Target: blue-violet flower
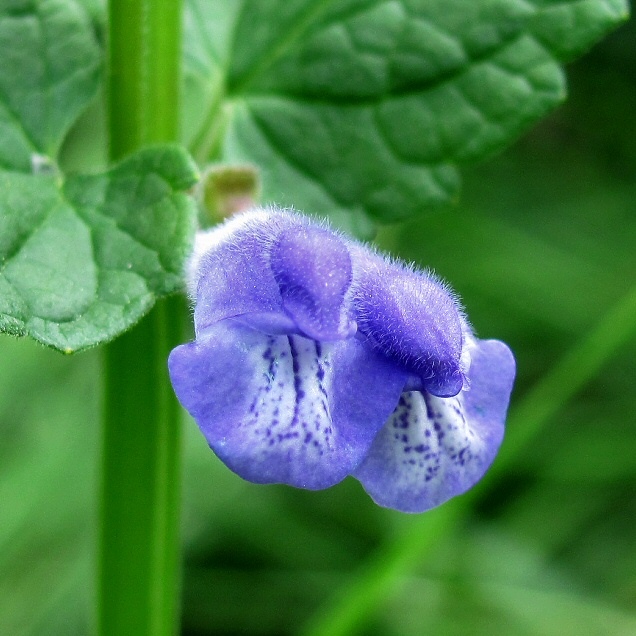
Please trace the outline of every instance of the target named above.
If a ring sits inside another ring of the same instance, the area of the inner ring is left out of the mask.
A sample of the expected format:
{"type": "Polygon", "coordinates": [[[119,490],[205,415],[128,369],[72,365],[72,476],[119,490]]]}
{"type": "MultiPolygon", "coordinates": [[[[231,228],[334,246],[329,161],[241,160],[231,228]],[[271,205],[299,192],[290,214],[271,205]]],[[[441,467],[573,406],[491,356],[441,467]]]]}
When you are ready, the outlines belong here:
{"type": "Polygon", "coordinates": [[[378,504],[408,512],[423,512],[470,488],[480,479],[493,460],[503,437],[505,416],[515,372],[514,358],[505,343],[476,339],[453,292],[433,276],[386,257],[295,212],[261,208],[238,215],[209,231],[200,233],[188,270],[189,291],[194,301],[195,341],[175,348],[169,358],[170,375],[177,397],[198,423],[211,448],[231,470],[255,483],[283,483],[314,490],[332,486],[352,474],[378,504]]]}

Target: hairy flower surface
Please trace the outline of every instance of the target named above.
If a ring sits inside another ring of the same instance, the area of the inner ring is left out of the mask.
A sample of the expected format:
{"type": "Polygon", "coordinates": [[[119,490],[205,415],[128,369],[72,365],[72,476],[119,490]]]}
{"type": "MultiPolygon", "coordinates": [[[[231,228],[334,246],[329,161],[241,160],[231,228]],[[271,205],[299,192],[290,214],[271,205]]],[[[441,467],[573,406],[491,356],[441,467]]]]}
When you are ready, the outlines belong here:
{"type": "Polygon", "coordinates": [[[271,209],[246,212],[207,232],[200,233],[188,271],[189,290],[194,301],[195,341],[175,348],[169,358],[169,370],[177,397],[197,422],[212,449],[228,467],[246,479],[258,483],[283,483],[310,489],[326,488],[353,474],[378,504],[408,512],[422,512],[466,490],[479,480],[493,460],[503,437],[505,416],[515,372],[513,356],[503,342],[476,340],[453,293],[435,278],[382,255],[294,212],[271,209]]]}

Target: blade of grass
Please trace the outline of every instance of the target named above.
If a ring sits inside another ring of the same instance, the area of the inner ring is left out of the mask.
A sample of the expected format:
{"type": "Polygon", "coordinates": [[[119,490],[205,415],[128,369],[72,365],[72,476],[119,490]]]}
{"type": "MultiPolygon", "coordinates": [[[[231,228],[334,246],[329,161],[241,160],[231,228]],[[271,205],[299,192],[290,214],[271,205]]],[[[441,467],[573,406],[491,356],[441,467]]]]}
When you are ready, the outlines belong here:
{"type": "Polygon", "coordinates": [[[476,499],[485,495],[500,476],[510,468],[529,443],[585,384],[589,382],[616,353],[636,332],[636,285],[607,312],[598,325],[580,340],[519,402],[512,410],[508,419],[508,433],[500,455],[480,486],[432,511],[413,519],[402,534],[373,554],[343,589],[337,589],[325,606],[319,611],[301,633],[305,636],[342,636],[354,634],[369,620],[384,598],[388,597],[402,578],[418,566],[434,546],[439,536],[445,536],[459,528],[472,509],[476,499]]]}

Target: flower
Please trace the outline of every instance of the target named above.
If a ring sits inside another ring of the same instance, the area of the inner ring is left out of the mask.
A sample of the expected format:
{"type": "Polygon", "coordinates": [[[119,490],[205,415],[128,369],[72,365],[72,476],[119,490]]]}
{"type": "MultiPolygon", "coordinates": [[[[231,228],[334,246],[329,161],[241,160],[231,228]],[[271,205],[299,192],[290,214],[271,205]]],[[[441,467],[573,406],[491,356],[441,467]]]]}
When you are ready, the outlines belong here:
{"type": "Polygon", "coordinates": [[[169,358],[169,372],[177,396],[196,421],[214,452],[229,468],[247,480],[258,483],[282,483],[309,489],[327,488],[352,474],[378,504],[408,512],[422,512],[468,489],[481,478],[494,458],[503,437],[505,415],[514,377],[514,358],[503,342],[476,340],[454,294],[434,277],[386,257],[294,212],[261,208],[236,216],[214,229],[199,234],[187,276],[194,307],[195,341],[175,348],[169,358]]]}

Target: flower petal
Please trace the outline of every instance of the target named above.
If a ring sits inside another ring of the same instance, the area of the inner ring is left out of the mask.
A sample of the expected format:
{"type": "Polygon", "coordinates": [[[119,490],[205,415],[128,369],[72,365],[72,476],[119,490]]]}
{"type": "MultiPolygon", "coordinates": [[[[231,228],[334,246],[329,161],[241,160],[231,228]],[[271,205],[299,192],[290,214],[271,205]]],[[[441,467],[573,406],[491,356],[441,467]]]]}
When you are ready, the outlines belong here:
{"type": "Polygon", "coordinates": [[[481,478],[493,460],[503,438],[504,422],[515,371],[514,358],[504,343],[493,341],[477,341],[471,352],[470,389],[461,391],[457,396],[446,398],[436,397],[428,393],[412,392],[403,393],[397,408],[375,440],[367,457],[353,474],[378,504],[406,512],[422,512],[438,505],[470,488],[481,478]]]}
{"type": "Polygon", "coordinates": [[[244,478],[257,483],[283,483],[311,489],[325,488],[339,482],[356,467],[366,454],[375,436],[395,407],[405,381],[405,375],[398,367],[365,347],[355,339],[323,344],[297,335],[274,336],[261,333],[233,321],[224,321],[206,331],[206,335],[195,342],[177,347],[171,354],[169,364],[171,379],[179,400],[196,420],[211,447],[227,466],[244,478]]]}
{"type": "Polygon", "coordinates": [[[194,255],[189,266],[189,287],[196,298],[195,323],[197,336],[212,325],[227,318],[238,318],[246,325],[270,334],[300,334],[319,341],[332,341],[350,337],[355,334],[356,326],[350,315],[351,304],[347,296],[352,280],[352,264],[347,245],[340,236],[294,213],[269,210],[256,210],[238,216],[198,237],[194,255]]]}
{"type": "Polygon", "coordinates": [[[190,267],[190,290],[194,289],[196,301],[194,319],[197,336],[219,321],[240,316],[252,316],[262,327],[275,333],[283,333],[294,329],[293,321],[284,313],[279,289],[269,266],[267,250],[279,228],[268,213],[263,212],[240,215],[213,229],[200,235],[190,267]]]}
{"type": "Polygon", "coordinates": [[[351,245],[354,268],[354,303],[359,332],[365,336],[369,345],[409,370],[423,390],[438,396],[445,397],[456,395],[462,388],[464,381],[462,370],[461,357],[464,342],[463,331],[464,324],[459,305],[450,290],[425,272],[416,272],[399,263],[384,259],[361,246],[351,245]]]}
{"type": "Polygon", "coordinates": [[[352,281],[352,268],[350,256],[345,243],[337,234],[320,227],[300,224],[282,232],[272,247],[270,260],[273,273],[281,291],[284,306],[304,335],[319,341],[332,341],[349,337],[355,333],[356,325],[350,318],[345,298],[352,281]]]}

